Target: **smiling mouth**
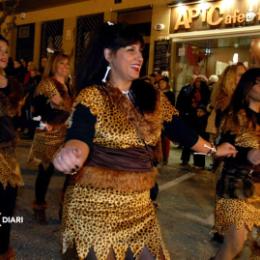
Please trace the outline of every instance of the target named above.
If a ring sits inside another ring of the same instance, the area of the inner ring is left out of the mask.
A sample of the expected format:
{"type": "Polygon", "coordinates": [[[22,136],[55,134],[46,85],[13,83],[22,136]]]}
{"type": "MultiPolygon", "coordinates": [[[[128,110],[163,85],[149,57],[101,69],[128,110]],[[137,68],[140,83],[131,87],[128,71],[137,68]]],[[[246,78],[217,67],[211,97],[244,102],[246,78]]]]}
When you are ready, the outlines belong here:
{"type": "Polygon", "coordinates": [[[132,65],[131,68],[135,70],[137,72],[139,72],[141,68],[141,66],[139,65],[132,65]]]}

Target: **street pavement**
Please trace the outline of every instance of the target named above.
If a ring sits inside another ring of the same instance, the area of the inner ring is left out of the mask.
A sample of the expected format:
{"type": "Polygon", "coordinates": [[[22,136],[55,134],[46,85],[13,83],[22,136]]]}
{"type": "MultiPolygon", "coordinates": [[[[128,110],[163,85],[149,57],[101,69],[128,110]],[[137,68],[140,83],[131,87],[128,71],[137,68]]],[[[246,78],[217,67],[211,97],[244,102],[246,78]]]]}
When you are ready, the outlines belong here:
{"type": "MultiPolygon", "coordinates": [[[[158,199],[159,206],[157,210],[160,223],[164,239],[170,252],[172,259],[183,260],[207,260],[215,254],[216,250],[219,245],[211,241],[211,228],[214,222],[214,198],[215,176],[212,172],[204,170],[198,170],[193,167],[183,167],[179,166],[180,150],[172,146],[168,165],[159,167],[160,173],[158,180],[160,191],[158,199]]],[[[25,185],[19,190],[15,215],[23,217],[23,223],[13,224],[11,241],[12,245],[16,250],[18,260],[43,260],[62,259],[60,249],[59,237],[60,233],[60,225],[58,214],[60,198],[60,194],[64,180],[64,175],[57,173],[52,177],[47,196],[48,210],[47,208],[48,225],[38,225],[33,218],[32,209],[32,205],[34,197],[34,184],[36,176],[36,165],[29,165],[26,163],[30,146],[30,141],[22,140],[18,142],[17,155],[21,164],[25,185]]],[[[207,160],[207,165],[211,162],[207,160]]]]}

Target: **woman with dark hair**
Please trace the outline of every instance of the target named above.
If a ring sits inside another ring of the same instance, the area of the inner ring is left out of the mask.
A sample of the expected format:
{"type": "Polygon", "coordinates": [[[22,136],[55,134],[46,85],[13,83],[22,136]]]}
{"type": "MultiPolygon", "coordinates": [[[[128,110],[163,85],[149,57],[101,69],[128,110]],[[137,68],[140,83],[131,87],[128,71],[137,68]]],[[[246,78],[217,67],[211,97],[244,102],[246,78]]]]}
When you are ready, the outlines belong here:
{"type": "MultiPolygon", "coordinates": [[[[175,138],[190,145],[194,150],[211,154],[216,149],[207,142],[185,127],[178,118],[178,113],[163,94],[148,83],[138,79],[143,61],[142,52],[144,44],[143,39],[137,32],[127,25],[106,23],[96,32],[90,35],[78,84],[80,92],[75,102],[65,145],[59,150],[54,158],[54,166],[70,177],[70,184],[66,190],[63,211],[63,223],[62,238],[63,252],[74,245],[80,259],[86,258],[91,251],[99,259],[124,259],[127,254],[132,254],[132,258],[139,257],[143,259],[169,259],[169,255],[162,241],[161,235],[154,208],[150,198],[150,188],[155,184],[156,169],[153,165],[156,160],[153,151],[160,139],[163,123],[164,128],[170,139],[175,138]]],[[[233,155],[237,152],[231,144],[225,144],[217,148],[217,155],[233,155]]],[[[95,256],[89,255],[90,259],[95,256]]]]}
{"type": "Polygon", "coordinates": [[[23,184],[19,166],[16,160],[15,149],[16,134],[12,122],[12,117],[17,114],[20,108],[20,101],[22,97],[21,93],[18,88],[20,86],[12,79],[6,77],[4,69],[6,68],[8,60],[8,48],[9,50],[8,42],[4,37],[0,35],[0,259],[15,259],[15,252],[9,247],[10,241],[11,223],[2,223],[2,217],[6,217],[8,218],[12,217],[14,212],[18,187],[23,184]]]}
{"type": "Polygon", "coordinates": [[[217,196],[215,228],[219,233],[224,235],[224,243],[221,247],[215,258],[216,259],[226,260],[233,259],[239,254],[243,247],[249,232],[254,228],[260,228],[260,132],[260,68],[250,69],[243,74],[234,93],[231,103],[229,111],[225,116],[221,124],[220,130],[222,135],[222,141],[227,141],[233,144],[238,151],[236,157],[232,158],[225,158],[224,165],[221,176],[217,184],[217,196]]]}
{"type": "Polygon", "coordinates": [[[43,79],[36,88],[32,102],[34,113],[34,115],[39,117],[40,125],[36,130],[33,141],[29,160],[35,159],[40,162],[38,170],[38,173],[35,184],[35,200],[33,206],[34,214],[37,221],[41,224],[46,224],[46,219],[45,210],[47,206],[45,199],[49,183],[54,171],[54,168],[52,162],[53,156],[57,150],[63,143],[67,127],[65,123],[71,111],[72,99],[69,89],[66,83],[70,71],[69,58],[67,55],[61,52],[56,52],[50,56],[43,75],[43,79]]]}

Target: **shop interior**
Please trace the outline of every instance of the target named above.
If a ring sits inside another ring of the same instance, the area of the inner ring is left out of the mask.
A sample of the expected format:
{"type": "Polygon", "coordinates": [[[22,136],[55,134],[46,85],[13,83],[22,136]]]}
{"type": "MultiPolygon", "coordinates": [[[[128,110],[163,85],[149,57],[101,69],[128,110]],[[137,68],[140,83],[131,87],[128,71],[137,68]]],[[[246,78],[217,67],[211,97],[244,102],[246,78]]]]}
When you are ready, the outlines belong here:
{"type": "Polygon", "coordinates": [[[214,74],[219,76],[228,65],[239,62],[243,62],[248,67],[254,66],[255,61],[250,47],[254,39],[260,38],[260,35],[255,35],[251,36],[235,37],[220,38],[179,42],[174,43],[176,55],[175,70],[175,88],[178,93],[181,87],[190,82],[194,74],[198,75],[199,74],[205,75],[207,78],[214,74]]]}

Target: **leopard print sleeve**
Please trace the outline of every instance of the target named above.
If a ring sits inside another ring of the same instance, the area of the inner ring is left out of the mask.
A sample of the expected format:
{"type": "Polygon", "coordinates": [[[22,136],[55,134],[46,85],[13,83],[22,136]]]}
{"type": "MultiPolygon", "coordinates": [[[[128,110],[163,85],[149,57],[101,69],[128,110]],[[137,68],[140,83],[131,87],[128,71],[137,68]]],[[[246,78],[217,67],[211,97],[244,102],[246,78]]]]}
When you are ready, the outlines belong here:
{"type": "Polygon", "coordinates": [[[104,97],[101,92],[99,88],[96,86],[92,86],[86,88],[81,91],[76,99],[74,106],[76,106],[79,104],[81,104],[89,108],[92,115],[96,116],[101,112],[103,111],[104,107],[104,97]]]}
{"type": "Polygon", "coordinates": [[[43,95],[49,99],[50,99],[54,96],[59,95],[59,93],[54,83],[51,79],[45,79],[47,80],[42,80],[37,87],[36,94],[37,95],[43,95]]]}
{"type": "Polygon", "coordinates": [[[179,116],[179,113],[177,109],[173,106],[171,104],[167,97],[161,92],[160,93],[160,102],[162,117],[162,121],[165,122],[171,122],[174,115],[175,116],[179,116]]]}

